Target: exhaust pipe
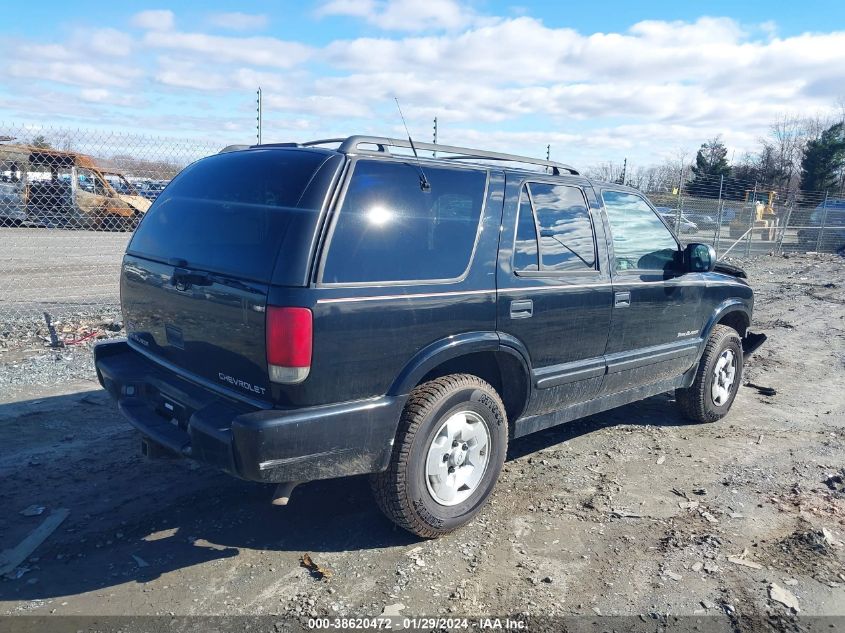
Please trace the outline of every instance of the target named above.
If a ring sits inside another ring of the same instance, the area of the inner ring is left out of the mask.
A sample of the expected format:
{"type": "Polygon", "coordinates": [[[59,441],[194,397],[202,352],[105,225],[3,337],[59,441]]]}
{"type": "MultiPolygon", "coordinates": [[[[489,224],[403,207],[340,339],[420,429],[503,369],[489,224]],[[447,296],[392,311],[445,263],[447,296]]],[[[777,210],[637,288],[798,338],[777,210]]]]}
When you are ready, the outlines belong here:
{"type": "Polygon", "coordinates": [[[300,482],[282,482],[277,486],[273,495],[272,504],[278,506],[284,506],[288,504],[293,490],[300,482]]]}
{"type": "Polygon", "coordinates": [[[146,458],[151,460],[160,459],[174,459],[180,457],[170,449],[159,444],[147,438],[143,437],[141,439],[140,453],[146,458]]]}

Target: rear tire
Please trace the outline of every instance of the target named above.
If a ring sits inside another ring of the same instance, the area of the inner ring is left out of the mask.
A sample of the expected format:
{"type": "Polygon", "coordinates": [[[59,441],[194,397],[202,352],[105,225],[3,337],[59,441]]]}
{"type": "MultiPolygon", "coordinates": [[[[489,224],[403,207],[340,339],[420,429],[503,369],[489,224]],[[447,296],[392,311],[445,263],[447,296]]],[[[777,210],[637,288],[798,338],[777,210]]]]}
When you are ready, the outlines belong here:
{"type": "Polygon", "coordinates": [[[470,521],[483,508],[491,494],[500,473],[507,452],[508,428],[506,412],[500,397],[493,387],[478,377],[467,374],[454,374],[432,380],[419,386],[412,391],[402,413],[390,463],[386,471],[371,476],[371,486],[377,503],[384,514],[402,528],[424,538],[435,538],[456,530],[470,521]]]}
{"type": "Polygon", "coordinates": [[[700,423],[714,422],[724,417],[729,412],[738,390],[742,377],[743,361],[741,340],[736,330],[724,325],[716,325],[711,332],[698,366],[694,381],[689,388],[676,389],[675,393],[676,401],[683,415],[690,420],[700,423]]]}

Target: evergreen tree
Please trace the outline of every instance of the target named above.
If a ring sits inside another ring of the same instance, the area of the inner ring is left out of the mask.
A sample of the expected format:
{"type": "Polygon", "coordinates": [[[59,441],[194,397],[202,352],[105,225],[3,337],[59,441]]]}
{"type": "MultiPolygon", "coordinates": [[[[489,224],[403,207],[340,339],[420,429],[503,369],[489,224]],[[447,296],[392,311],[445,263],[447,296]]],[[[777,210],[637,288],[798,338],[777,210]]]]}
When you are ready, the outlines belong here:
{"type": "Polygon", "coordinates": [[[839,183],[840,170],[845,162],[845,124],[840,122],[824,130],[819,137],[808,142],[804,151],[801,163],[801,179],[800,188],[806,191],[824,191],[836,188],[839,183]]]}
{"type": "Polygon", "coordinates": [[[707,142],[703,143],[697,153],[695,163],[691,170],[695,177],[686,188],[691,195],[705,197],[718,197],[720,180],[722,176],[730,176],[730,167],[727,160],[727,149],[718,136],[707,142]]]}

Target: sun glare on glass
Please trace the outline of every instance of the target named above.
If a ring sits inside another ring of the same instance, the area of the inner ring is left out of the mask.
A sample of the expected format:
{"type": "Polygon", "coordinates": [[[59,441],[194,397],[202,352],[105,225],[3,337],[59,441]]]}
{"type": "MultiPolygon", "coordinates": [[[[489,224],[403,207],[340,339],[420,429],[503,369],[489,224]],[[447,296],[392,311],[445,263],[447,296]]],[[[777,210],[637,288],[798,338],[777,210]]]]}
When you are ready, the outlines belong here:
{"type": "Polygon", "coordinates": [[[392,217],[392,212],[384,207],[380,206],[375,206],[370,209],[367,214],[367,219],[373,224],[380,226],[386,224],[392,217]]]}

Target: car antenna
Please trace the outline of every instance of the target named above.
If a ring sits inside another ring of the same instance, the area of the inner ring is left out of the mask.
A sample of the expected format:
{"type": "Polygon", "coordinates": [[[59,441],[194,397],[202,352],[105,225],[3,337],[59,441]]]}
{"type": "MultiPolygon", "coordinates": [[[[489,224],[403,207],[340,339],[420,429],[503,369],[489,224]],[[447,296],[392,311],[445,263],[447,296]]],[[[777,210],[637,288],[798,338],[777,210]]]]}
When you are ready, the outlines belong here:
{"type": "Polygon", "coordinates": [[[403,114],[397,97],[394,97],[396,104],[406,132],[408,136],[409,143],[414,155],[420,175],[420,187],[422,191],[427,192],[431,190],[431,186],[424,172],[416,149],[403,114]]]}

